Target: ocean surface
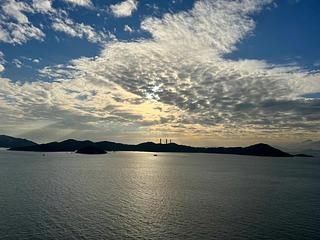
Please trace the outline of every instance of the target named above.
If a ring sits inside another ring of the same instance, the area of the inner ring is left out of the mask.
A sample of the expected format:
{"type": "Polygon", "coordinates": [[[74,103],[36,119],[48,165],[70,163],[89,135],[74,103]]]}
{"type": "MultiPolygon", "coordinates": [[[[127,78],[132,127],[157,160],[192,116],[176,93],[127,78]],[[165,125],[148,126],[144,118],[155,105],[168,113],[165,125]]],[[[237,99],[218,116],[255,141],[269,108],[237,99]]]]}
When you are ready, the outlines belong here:
{"type": "Polygon", "coordinates": [[[0,239],[158,239],[274,239],[278,240],[301,239],[320,239],[320,158],[278,158],[207,154],[159,153],[157,157],[150,153],[126,152],[111,153],[101,156],[87,156],[70,153],[49,153],[44,156],[40,153],[9,152],[0,150],[0,239]]]}

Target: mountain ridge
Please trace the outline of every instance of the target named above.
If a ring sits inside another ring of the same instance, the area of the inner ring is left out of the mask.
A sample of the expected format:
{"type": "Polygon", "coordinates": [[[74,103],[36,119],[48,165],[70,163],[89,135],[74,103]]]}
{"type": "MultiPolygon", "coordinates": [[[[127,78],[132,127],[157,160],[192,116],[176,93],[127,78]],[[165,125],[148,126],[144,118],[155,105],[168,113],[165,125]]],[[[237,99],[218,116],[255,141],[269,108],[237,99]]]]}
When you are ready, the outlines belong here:
{"type": "Polygon", "coordinates": [[[7,135],[0,135],[0,147],[3,148],[21,147],[32,146],[32,145],[36,145],[38,144],[34,142],[23,138],[12,137],[7,135]]]}
{"type": "Polygon", "coordinates": [[[105,151],[131,151],[154,152],[177,152],[200,153],[225,154],[245,155],[258,156],[281,157],[291,157],[295,156],[304,157],[312,157],[309,155],[299,154],[293,155],[273,147],[269,145],[264,143],[260,143],[252,145],[245,147],[195,147],[183,145],[175,144],[177,143],[162,144],[151,142],[145,142],[135,145],[131,144],[127,144],[105,141],[95,142],[87,140],[81,140],[68,139],[60,142],[51,142],[44,144],[38,144],[30,146],[17,147],[13,147],[8,150],[15,151],[22,151],[45,152],[75,152],[83,148],[91,147],[98,148],[105,151]]]}

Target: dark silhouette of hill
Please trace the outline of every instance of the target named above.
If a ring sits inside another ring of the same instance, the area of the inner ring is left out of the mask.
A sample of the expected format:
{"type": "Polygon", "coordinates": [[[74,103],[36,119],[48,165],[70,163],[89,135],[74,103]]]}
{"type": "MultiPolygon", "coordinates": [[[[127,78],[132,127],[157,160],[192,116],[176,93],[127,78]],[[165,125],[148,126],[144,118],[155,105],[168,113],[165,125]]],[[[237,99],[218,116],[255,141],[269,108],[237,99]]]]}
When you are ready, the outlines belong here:
{"type": "Polygon", "coordinates": [[[90,141],[78,141],[73,139],[69,139],[61,142],[52,142],[45,144],[40,144],[31,146],[21,147],[15,147],[10,149],[10,150],[21,151],[26,151],[45,152],[73,152],[80,149],[81,148],[94,145],[94,143],[90,141]]]}
{"type": "Polygon", "coordinates": [[[175,143],[163,144],[158,144],[151,142],[147,142],[136,145],[132,145],[112,142],[106,141],[97,142],[87,141],[79,141],[71,139],[60,142],[53,142],[49,143],[23,147],[14,147],[9,150],[16,151],[25,151],[48,152],[74,152],[82,149],[90,151],[91,150],[98,149],[106,151],[132,151],[155,152],[176,152],[199,153],[233,154],[240,155],[266,156],[277,157],[308,156],[299,154],[294,155],[284,152],[269,145],[261,143],[245,147],[195,147],[183,145],[179,145],[175,143]]]}
{"type": "Polygon", "coordinates": [[[95,146],[92,145],[90,146],[83,147],[76,151],[76,153],[83,154],[87,154],[91,155],[96,154],[104,154],[108,153],[104,150],[95,146]]]}
{"type": "Polygon", "coordinates": [[[296,154],[293,156],[300,157],[314,157],[312,155],[306,154],[296,154]]]}
{"type": "Polygon", "coordinates": [[[293,143],[289,143],[285,145],[282,146],[285,151],[294,153],[295,154],[304,154],[308,156],[311,156],[309,155],[320,157],[320,140],[305,140],[305,141],[293,143]]]}
{"type": "Polygon", "coordinates": [[[37,145],[36,143],[25,139],[12,137],[11,136],[1,135],[0,136],[0,147],[5,148],[12,148],[19,147],[32,146],[37,145]]]}

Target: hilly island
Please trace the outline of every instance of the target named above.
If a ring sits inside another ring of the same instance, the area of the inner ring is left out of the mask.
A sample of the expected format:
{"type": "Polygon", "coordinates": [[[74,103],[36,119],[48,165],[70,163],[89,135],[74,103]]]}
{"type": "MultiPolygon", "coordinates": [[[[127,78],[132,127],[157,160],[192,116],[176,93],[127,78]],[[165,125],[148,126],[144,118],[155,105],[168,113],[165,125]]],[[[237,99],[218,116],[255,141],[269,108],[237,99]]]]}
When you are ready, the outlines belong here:
{"type": "MultiPolygon", "coordinates": [[[[165,144],[149,142],[141,143],[136,145],[119,143],[107,141],[94,142],[87,140],[82,141],[71,139],[60,142],[52,142],[44,144],[37,144],[33,142],[24,141],[24,145],[15,146],[8,143],[2,143],[1,147],[9,148],[10,151],[21,151],[44,152],[76,152],[82,154],[103,154],[108,152],[106,151],[130,151],[153,152],[174,152],[197,153],[222,154],[248,155],[257,156],[282,157],[292,157],[296,156],[301,157],[311,157],[310,155],[300,154],[295,155],[282,151],[267,144],[260,143],[246,147],[195,147],[170,143],[165,144]]],[[[6,136],[7,140],[8,136],[6,136]]]]}

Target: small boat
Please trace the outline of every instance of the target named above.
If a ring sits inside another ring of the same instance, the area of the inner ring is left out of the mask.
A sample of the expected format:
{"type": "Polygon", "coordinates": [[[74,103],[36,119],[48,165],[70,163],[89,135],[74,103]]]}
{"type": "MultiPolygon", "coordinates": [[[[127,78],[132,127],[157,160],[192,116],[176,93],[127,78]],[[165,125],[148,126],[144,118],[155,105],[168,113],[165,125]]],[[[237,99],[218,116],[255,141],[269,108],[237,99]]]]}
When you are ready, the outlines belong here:
{"type": "Polygon", "coordinates": [[[156,154],[152,155],[155,156],[159,156],[156,154]]]}

